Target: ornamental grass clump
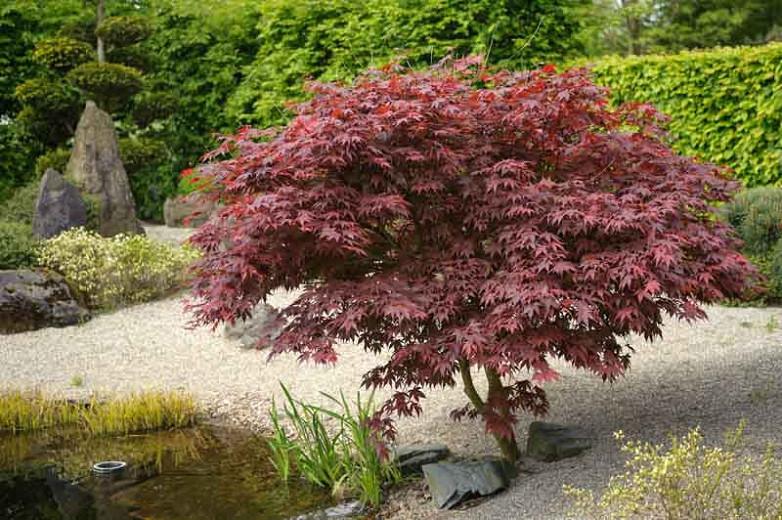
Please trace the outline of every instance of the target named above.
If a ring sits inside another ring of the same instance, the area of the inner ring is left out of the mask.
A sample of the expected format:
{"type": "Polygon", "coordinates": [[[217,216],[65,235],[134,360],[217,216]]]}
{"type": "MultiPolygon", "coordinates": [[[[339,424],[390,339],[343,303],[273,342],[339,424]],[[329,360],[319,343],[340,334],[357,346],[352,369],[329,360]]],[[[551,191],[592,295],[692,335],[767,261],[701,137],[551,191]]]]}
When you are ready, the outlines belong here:
{"type": "Polygon", "coordinates": [[[45,430],[74,428],[92,435],[121,434],[144,431],[179,428],[193,425],[197,419],[198,408],[193,398],[187,395],[174,392],[145,392],[124,397],[105,400],[96,396],[83,403],[53,398],[40,392],[25,393],[18,391],[7,391],[0,394],[0,432],[18,433],[45,430]]]}
{"type": "MultiPolygon", "coordinates": [[[[622,446],[622,451],[630,455],[625,473],[611,478],[609,485],[598,500],[590,490],[565,486],[565,493],[572,499],[575,518],[610,519],[718,520],[733,519],[776,520],[782,518],[782,461],[775,457],[773,447],[769,446],[761,458],[741,454],[744,423],[728,434],[724,446],[707,447],[699,430],[695,428],[681,438],[672,437],[670,447],[666,450],[663,445],[629,441],[622,446]]],[[[621,431],[614,435],[620,441],[625,438],[621,431]]]]}
{"type": "Polygon", "coordinates": [[[336,363],[338,344],[350,343],[387,359],[364,375],[365,388],[390,387],[393,391],[375,418],[389,436],[394,433],[390,415],[419,415],[425,390],[462,384],[470,403],[454,411],[454,417],[480,417],[508,460],[519,458],[515,427],[519,413],[544,414],[548,405],[542,385],[559,377],[549,361],[558,358],[611,382],[625,373],[630,361],[630,338],[660,339],[664,317],[693,321],[707,317],[700,305],[744,295],[755,282],[756,270],[737,250],[739,242],[730,226],[715,219],[713,203],[728,200],[737,187],[722,168],[673,153],[659,125],[663,118],[651,106],[632,104],[611,108],[606,90],[594,85],[585,69],[557,74],[553,67],[521,73],[487,71],[478,59],[470,59],[422,71],[376,70],[347,85],[311,85],[312,99],[296,108],[297,116],[279,133],[243,128],[206,157],[215,161],[207,170],[225,207],[190,239],[205,254],[195,265],[193,312],[197,323],[214,326],[244,318],[275,289],[303,287],[295,302],[285,309],[286,327],[273,343],[272,354],[292,353],[305,362],[336,363]],[[477,374],[487,379],[486,386],[473,383],[477,374]]]}
{"type": "Polygon", "coordinates": [[[92,231],[77,228],[68,230],[53,238],[42,242],[38,252],[38,262],[43,266],[61,273],[70,285],[84,297],[88,306],[93,308],[110,309],[125,305],[148,301],[167,295],[179,287],[186,279],[189,267],[198,256],[197,251],[187,245],[179,247],[156,241],[142,235],[119,235],[109,238],[105,238],[92,231]]]}

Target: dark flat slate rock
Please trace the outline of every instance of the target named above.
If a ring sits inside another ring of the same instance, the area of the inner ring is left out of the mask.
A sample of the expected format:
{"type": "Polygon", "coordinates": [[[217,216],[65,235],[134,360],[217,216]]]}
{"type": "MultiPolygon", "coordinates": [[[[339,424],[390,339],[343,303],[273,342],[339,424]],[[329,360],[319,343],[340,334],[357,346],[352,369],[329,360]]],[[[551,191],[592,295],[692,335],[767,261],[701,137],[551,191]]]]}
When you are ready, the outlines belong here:
{"type": "Polygon", "coordinates": [[[66,230],[76,227],[87,225],[87,213],[85,204],[79,191],[76,187],[68,183],[59,172],[50,168],[46,170],[41,182],[35,208],[33,223],[33,233],[40,238],[51,238],[66,230]]]}
{"type": "Polygon", "coordinates": [[[591,448],[592,439],[583,429],[551,423],[539,422],[534,422],[530,424],[527,445],[527,455],[533,459],[549,462],[560,460],[578,455],[584,451],[591,448]]]}
{"type": "Polygon", "coordinates": [[[446,445],[439,443],[424,443],[403,446],[396,448],[394,452],[394,461],[398,467],[403,477],[415,475],[423,474],[422,465],[435,463],[445,459],[450,455],[450,450],[446,445]]]}
{"type": "Polygon", "coordinates": [[[511,479],[515,474],[515,467],[504,460],[493,458],[488,458],[480,460],[453,462],[440,462],[423,466],[423,473],[434,502],[440,509],[450,509],[470,498],[478,496],[486,496],[494,494],[507,488],[511,479]]]}

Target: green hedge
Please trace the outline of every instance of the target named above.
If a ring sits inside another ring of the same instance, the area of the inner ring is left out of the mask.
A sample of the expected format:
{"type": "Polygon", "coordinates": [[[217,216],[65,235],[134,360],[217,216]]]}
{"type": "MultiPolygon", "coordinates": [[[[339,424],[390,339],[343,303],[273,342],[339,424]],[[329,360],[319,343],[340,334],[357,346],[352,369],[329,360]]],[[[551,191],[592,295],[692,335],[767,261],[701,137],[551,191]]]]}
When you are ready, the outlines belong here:
{"type": "Polygon", "coordinates": [[[675,140],[675,148],[681,153],[698,157],[710,162],[728,165],[734,169],[737,177],[749,186],[780,183],[782,179],[782,42],[756,47],[720,48],[711,50],[665,55],[603,59],[592,65],[597,82],[611,88],[613,102],[640,101],[652,103],[671,117],[668,128],[675,140]]]}

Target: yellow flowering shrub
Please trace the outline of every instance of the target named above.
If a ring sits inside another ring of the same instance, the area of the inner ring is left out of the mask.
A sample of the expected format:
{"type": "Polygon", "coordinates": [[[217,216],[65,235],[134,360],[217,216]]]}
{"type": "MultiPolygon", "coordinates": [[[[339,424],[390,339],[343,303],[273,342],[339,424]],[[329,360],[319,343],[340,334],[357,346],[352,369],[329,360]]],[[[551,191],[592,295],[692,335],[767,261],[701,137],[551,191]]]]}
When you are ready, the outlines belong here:
{"type": "MultiPolygon", "coordinates": [[[[670,448],[666,451],[662,445],[628,441],[621,448],[629,457],[624,474],[612,477],[602,496],[598,499],[588,490],[565,486],[565,494],[572,498],[574,518],[615,519],[716,520],[782,520],[782,461],[775,458],[773,449],[770,445],[762,458],[740,454],[744,422],[736,430],[727,434],[724,446],[709,447],[704,445],[702,436],[697,428],[681,438],[672,437],[670,448]]],[[[614,434],[620,442],[625,438],[621,431],[614,434]]]]}
{"type": "Polygon", "coordinates": [[[80,293],[90,307],[108,309],[130,304],[149,301],[167,294],[181,285],[186,278],[189,265],[197,258],[199,252],[188,246],[178,247],[156,241],[142,235],[119,235],[109,238],[105,238],[92,231],[75,228],[42,242],[38,250],[38,260],[40,265],[61,273],[70,285],[80,293]]]}

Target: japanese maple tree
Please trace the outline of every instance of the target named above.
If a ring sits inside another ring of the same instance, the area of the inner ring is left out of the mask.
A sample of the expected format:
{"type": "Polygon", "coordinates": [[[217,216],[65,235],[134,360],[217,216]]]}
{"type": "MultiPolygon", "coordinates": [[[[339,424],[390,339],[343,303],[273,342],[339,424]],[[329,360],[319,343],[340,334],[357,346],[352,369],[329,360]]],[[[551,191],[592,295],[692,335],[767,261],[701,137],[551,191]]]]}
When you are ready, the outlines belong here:
{"type": "Polygon", "coordinates": [[[460,378],[470,403],[453,415],[480,416],[508,459],[519,457],[513,428],[519,412],[546,413],[547,403],[541,384],[559,377],[548,362],[556,357],[612,381],[630,364],[626,336],[634,332],[650,340],[660,337],[664,315],[695,321],[706,316],[700,304],[742,295],[752,284],[756,272],[736,250],[738,243],[730,229],[712,217],[712,202],[727,200],[735,187],[721,168],[677,155],[666,145],[658,113],[643,104],[610,109],[606,90],[593,85],[586,70],[556,73],[552,66],[530,73],[486,72],[477,60],[466,60],[418,72],[391,69],[369,73],[351,85],[311,84],[313,99],[297,107],[297,116],[278,132],[242,129],[209,155],[208,171],[226,205],[218,215],[200,228],[191,240],[205,252],[195,268],[193,309],[197,323],[214,325],[245,318],[274,288],[305,288],[284,314],[288,322],[271,353],[290,352],[319,363],[337,362],[337,342],[354,342],[371,352],[389,351],[387,362],[364,374],[364,386],[395,389],[381,411],[388,427],[391,414],[417,415],[426,388],[455,385],[460,378]],[[489,383],[482,394],[473,382],[479,368],[489,383]]]}

